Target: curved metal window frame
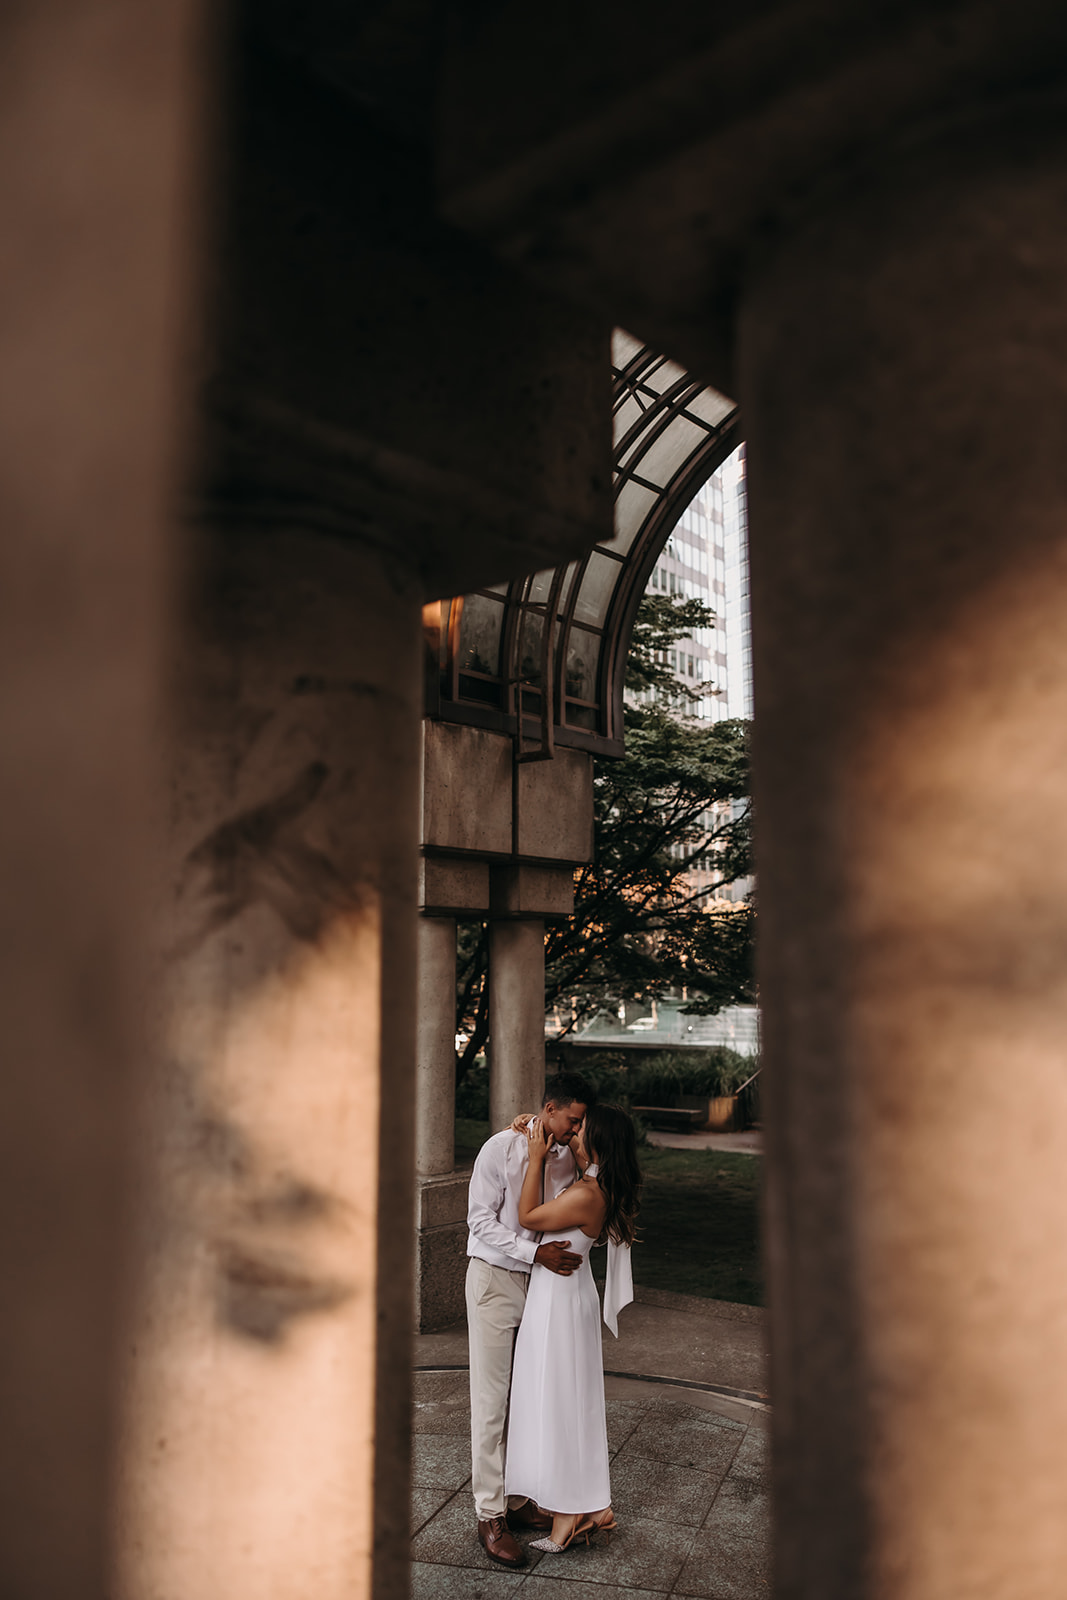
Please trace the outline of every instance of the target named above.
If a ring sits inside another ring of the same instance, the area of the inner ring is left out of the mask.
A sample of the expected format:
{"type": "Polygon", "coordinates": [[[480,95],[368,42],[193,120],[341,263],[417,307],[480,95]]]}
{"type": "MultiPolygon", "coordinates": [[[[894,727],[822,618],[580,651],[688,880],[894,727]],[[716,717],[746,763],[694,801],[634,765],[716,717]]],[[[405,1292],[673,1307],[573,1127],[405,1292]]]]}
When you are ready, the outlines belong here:
{"type": "Polygon", "coordinates": [[[442,719],[496,729],[515,737],[517,761],[550,759],[556,745],[582,748],[606,756],[623,755],[623,698],[626,660],[636,613],[653,569],[685,507],[742,439],[740,409],[717,395],[726,412],[713,424],[689,409],[702,394],[715,391],[653,350],[628,340],[630,355],[614,369],[614,414],[634,399],[640,413],[615,443],[615,504],[628,484],[636,483],[656,495],[624,552],[612,549],[607,541],[553,571],[544,602],[530,600],[531,587],[542,574],[532,574],[509,583],[506,596],[485,588],[503,607],[499,680],[498,705],[459,697],[463,597],[440,602],[440,615],[429,631],[436,632],[436,661],[429,663],[427,713],[442,719]],[[582,585],[594,553],[616,561],[621,568],[599,629],[574,616],[582,585]],[[595,701],[567,694],[567,657],[574,629],[601,635],[595,701]],[[679,418],[698,427],[704,438],[687,453],[664,484],[642,474],[641,467],[679,418]],[[519,657],[526,614],[542,616],[539,682],[523,681],[519,657]],[[565,720],[568,706],[596,710],[596,729],[581,728],[565,720]],[[678,374],[658,389],[654,380],[672,365],[678,374]]]}

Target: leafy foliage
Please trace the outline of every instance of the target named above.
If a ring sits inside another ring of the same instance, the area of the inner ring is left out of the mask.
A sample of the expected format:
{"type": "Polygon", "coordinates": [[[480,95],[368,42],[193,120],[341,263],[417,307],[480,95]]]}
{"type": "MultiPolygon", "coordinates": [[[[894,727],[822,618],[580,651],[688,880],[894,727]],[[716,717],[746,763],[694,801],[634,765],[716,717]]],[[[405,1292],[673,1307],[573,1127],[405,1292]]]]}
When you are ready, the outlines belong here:
{"type": "Polygon", "coordinates": [[[633,627],[626,669],[625,688],[633,694],[654,689],[658,701],[678,709],[688,708],[703,697],[708,685],[696,684],[691,688],[679,681],[667,658],[672,647],[698,629],[714,626],[715,614],[699,599],[684,600],[674,596],[645,594],[633,627]]]}
{"type": "Polygon", "coordinates": [[[733,1094],[758,1070],[758,1059],[744,1055],[726,1046],[709,1046],[681,1051],[661,1050],[635,1055],[627,1050],[582,1051],[580,1061],[572,1054],[568,1059],[569,1066],[595,1085],[602,1097],[625,1104],[667,1105],[676,1095],[703,1095],[714,1097],[733,1094]]]}
{"type": "MultiPolygon", "coordinates": [[[[708,686],[679,684],[667,659],[671,646],[714,619],[702,602],[646,595],[635,623],[627,671],[626,754],[620,761],[597,761],[594,781],[595,859],[575,872],[575,916],[550,926],[546,939],[546,1007],[566,1017],[562,1033],[609,1002],[657,997],[671,989],[686,989],[688,1014],[712,1014],[726,1005],[755,1000],[752,951],[755,910],[751,897],[735,902],[721,898],[723,887],[752,875],[747,722],[737,719],[710,723],[691,714],[708,686]],[[714,869],[719,881],[693,876],[699,866],[714,869]]],[[[488,1038],[488,936],[485,924],[463,924],[460,928],[457,1006],[458,1026],[470,1035],[459,1062],[460,1079],[488,1038]]]]}
{"type": "Polygon", "coordinates": [[[455,1107],[457,1118],[487,1122],[489,1117],[489,1078],[488,1065],[484,1055],[480,1055],[468,1067],[457,1087],[455,1107]]]}
{"type": "Polygon", "coordinates": [[[670,1103],[673,1097],[680,1095],[719,1097],[734,1094],[758,1070],[758,1062],[725,1046],[681,1052],[663,1052],[640,1063],[631,1074],[630,1095],[638,1103],[661,1105],[670,1103]]]}

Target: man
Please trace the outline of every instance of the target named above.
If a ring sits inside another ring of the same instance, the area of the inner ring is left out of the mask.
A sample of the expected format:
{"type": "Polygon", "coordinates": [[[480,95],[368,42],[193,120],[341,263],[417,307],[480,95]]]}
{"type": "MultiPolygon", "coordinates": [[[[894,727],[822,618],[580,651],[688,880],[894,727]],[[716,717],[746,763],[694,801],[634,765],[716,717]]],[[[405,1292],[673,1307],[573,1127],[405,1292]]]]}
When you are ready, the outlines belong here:
{"type": "MultiPolygon", "coordinates": [[[[489,1558],[514,1569],[526,1564],[526,1555],[510,1530],[518,1526],[548,1531],[552,1518],[528,1500],[509,1507],[504,1494],[505,1433],[515,1332],[522,1316],[532,1262],[568,1276],[581,1264],[581,1257],[569,1250],[570,1240],[540,1245],[536,1234],[518,1225],[518,1201],[528,1161],[527,1135],[508,1129],[491,1137],[479,1152],[470,1180],[468,1219],[469,1233],[466,1296],[470,1357],[472,1484],[480,1541],[489,1558]]],[[[553,1199],[575,1179],[578,1167],[569,1147],[596,1095],[581,1079],[564,1073],[547,1081],[540,1116],[555,1142],[545,1161],[544,1199],[553,1199]]]]}

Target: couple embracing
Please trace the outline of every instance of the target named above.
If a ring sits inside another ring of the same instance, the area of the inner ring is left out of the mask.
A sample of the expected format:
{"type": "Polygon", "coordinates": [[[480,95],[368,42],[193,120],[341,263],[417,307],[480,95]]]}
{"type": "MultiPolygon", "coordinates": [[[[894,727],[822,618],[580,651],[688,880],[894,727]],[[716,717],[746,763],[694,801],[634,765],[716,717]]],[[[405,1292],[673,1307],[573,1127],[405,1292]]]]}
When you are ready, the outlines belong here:
{"type": "Polygon", "coordinates": [[[603,1319],[616,1334],[618,1310],[632,1298],[629,1258],[641,1180],[633,1124],[620,1108],[596,1104],[595,1092],[577,1078],[563,1075],[548,1081],[539,1117],[521,1118],[483,1145],[471,1176],[466,1296],[470,1350],[472,1482],[480,1541],[490,1558],[507,1567],[524,1566],[527,1557],[513,1534],[518,1527],[543,1533],[533,1548],[563,1550],[577,1537],[614,1528],[610,1490],[600,1326],[600,1301],[590,1270],[589,1253],[595,1242],[607,1242],[609,1257],[603,1319]]]}

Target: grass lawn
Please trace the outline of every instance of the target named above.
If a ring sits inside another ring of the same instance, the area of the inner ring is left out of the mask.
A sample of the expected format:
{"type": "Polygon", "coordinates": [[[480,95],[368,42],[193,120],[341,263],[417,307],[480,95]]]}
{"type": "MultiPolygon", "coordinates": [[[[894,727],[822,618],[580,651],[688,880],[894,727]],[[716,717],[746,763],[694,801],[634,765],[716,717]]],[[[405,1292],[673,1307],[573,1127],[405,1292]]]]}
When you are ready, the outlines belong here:
{"type": "MultiPolygon", "coordinates": [[[[633,1253],[634,1281],[641,1286],[753,1305],[763,1305],[763,1284],[759,1252],[759,1191],[762,1162],[759,1156],[700,1150],[684,1151],[647,1147],[638,1152],[645,1178],[639,1227],[640,1239],[633,1253]]],[[[472,1161],[489,1133],[489,1124],[460,1119],[456,1123],[456,1163],[472,1161]]],[[[597,1250],[592,1256],[596,1276],[602,1279],[605,1254],[597,1250]]]]}

